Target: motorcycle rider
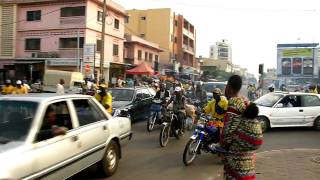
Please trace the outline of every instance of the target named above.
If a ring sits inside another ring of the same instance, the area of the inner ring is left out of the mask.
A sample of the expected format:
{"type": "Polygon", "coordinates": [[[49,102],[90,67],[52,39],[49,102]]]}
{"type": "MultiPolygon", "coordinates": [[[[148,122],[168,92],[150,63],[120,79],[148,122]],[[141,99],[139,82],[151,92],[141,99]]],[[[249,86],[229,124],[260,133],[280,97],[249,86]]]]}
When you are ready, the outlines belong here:
{"type": "Polygon", "coordinates": [[[110,114],[112,113],[112,97],[111,93],[107,91],[107,85],[105,84],[100,84],[99,86],[99,90],[101,90],[97,93],[96,93],[94,97],[101,103],[110,114]]]}
{"type": "Polygon", "coordinates": [[[183,134],[184,128],[185,110],[185,97],[184,97],[182,92],[182,88],[177,86],[176,88],[175,86],[174,97],[173,95],[169,101],[168,101],[167,105],[169,105],[172,101],[173,103],[173,112],[177,115],[178,119],[178,125],[179,133],[182,134],[183,134]]]}
{"type": "Polygon", "coordinates": [[[160,84],[160,89],[159,89],[154,97],[154,99],[159,99],[163,100],[170,97],[170,93],[169,92],[166,88],[166,85],[163,83],[160,84]]]}
{"type": "Polygon", "coordinates": [[[213,91],[213,99],[210,101],[209,101],[207,105],[204,109],[205,114],[210,114],[212,117],[212,121],[209,123],[213,126],[218,129],[217,133],[214,135],[217,137],[212,137],[218,141],[216,141],[217,143],[220,138],[219,137],[224,126],[223,119],[228,107],[228,101],[226,97],[222,95],[222,93],[220,89],[219,88],[215,88],[213,91]]]}

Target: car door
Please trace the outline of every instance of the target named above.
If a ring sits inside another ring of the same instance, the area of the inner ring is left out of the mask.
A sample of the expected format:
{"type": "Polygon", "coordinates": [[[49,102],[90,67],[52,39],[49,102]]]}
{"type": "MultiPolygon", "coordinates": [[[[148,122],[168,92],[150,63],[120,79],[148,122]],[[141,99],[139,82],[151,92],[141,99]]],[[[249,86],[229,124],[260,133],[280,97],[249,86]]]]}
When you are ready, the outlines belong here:
{"type": "Polygon", "coordinates": [[[97,104],[91,99],[86,98],[82,99],[73,99],[72,101],[74,108],[78,124],[75,130],[78,134],[79,139],[81,142],[80,148],[81,152],[78,157],[82,159],[78,164],[77,167],[82,169],[87,167],[101,159],[104,153],[104,148],[109,136],[109,131],[107,123],[107,118],[97,104]]]}
{"type": "Polygon", "coordinates": [[[313,126],[315,118],[317,118],[320,113],[320,100],[318,95],[313,95],[309,94],[311,95],[303,95],[301,100],[304,114],[304,118],[305,117],[303,122],[302,125],[309,126],[313,126]]]}
{"type": "Polygon", "coordinates": [[[75,124],[74,120],[70,113],[71,101],[62,100],[49,103],[43,110],[42,121],[41,125],[39,126],[37,134],[34,139],[35,173],[31,178],[38,179],[63,179],[74,173],[75,169],[71,168],[72,164],[76,162],[76,157],[80,152],[81,144],[78,137],[78,132],[74,130],[75,124]],[[65,135],[54,136],[50,137],[50,130],[53,126],[47,126],[47,124],[52,124],[48,122],[53,122],[52,119],[55,119],[55,125],[59,125],[59,127],[64,127],[68,129],[65,135]],[[49,127],[50,129],[46,128],[49,127]]]}
{"type": "Polygon", "coordinates": [[[270,115],[272,122],[273,125],[286,127],[287,126],[296,126],[300,124],[304,121],[304,116],[303,109],[301,106],[301,96],[293,95],[286,95],[279,103],[283,105],[282,107],[277,107],[277,104],[273,109],[271,114],[270,115]]]}

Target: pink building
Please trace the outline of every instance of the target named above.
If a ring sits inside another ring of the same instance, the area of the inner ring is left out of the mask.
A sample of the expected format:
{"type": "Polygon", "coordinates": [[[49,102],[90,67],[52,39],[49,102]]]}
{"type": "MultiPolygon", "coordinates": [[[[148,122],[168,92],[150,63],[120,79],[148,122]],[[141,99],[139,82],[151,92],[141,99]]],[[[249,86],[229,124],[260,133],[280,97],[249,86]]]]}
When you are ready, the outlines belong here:
{"type": "Polygon", "coordinates": [[[145,40],[139,37],[132,35],[127,34],[125,35],[124,52],[124,59],[125,63],[130,64],[137,65],[143,63],[155,68],[156,70],[155,64],[159,63],[160,59],[159,58],[162,51],[159,47],[159,45],[145,40]]]}
{"type": "MultiPolygon", "coordinates": [[[[17,76],[30,76],[29,74],[36,76],[41,76],[45,68],[76,71],[80,68],[80,61],[83,68],[87,63],[94,68],[94,59],[96,68],[100,67],[101,35],[102,23],[102,13],[103,9],[102,4],[103,0],[66,0],[62,1],[56,0],[43,0],[39,1],[33,0],[27,0],[21,1],[17,0],[17,25],[16,57],[17,63],[22,65],[16,65],[16,72],[17,76]],[[83,46],[86,44],[91,44],[96,46],[96,58],[83,59],[83,46]],[[24,75],[25,71],[28,75],[24,75]]],[[[125,68],[123,60],[124,26],[124,22],[127,16],[123,7],[109,0],[107,0],[107,8],[105,45],[104,76],[106,80],[116,77],[124,72],[125,68]]],[[[33,77],[34,80],[39,77],[33,77]]]]}

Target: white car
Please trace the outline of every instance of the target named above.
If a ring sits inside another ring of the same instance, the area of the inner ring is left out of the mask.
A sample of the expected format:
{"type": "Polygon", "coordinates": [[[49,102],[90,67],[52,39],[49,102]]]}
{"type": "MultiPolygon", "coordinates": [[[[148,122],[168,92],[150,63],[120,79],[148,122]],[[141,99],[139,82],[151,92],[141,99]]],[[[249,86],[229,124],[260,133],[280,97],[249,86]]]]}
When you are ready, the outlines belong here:
{"type": "Polygon", "coordinates": [[[296,92],[292,93],[278,92],[266,94],[255,101],[259,108],[259,119],[261,120],[262,124],[263,131],[265,131],[269,128],[280,127],[313,127],[318,130],[320,130],[320,95],[316,94],[308,93],[302,93],[296,92]]]}
{"type": "Polygon", "coordinates": [[[121,154],[121,140],[131,137],[131,123],[129,119],[121,117],[115,118],[108,114],[101,104],[90,96],[80,95],[64,95],[58,96],[54,94],[41,94],[33,95],[32,94],[20,96],[4,96],[0,97],[0,179],[65,179],[96,163],[97,163],[101,173],[106,176],[111,176],[116,172],[121,154]]]}

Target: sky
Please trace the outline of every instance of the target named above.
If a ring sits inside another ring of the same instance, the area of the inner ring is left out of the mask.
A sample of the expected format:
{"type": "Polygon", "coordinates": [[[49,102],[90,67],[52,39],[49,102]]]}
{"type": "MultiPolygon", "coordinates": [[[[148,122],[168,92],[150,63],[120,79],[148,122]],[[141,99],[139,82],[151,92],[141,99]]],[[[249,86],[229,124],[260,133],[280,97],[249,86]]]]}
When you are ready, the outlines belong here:
{"type": "Polygon", "coordinates": [[[172,8],[176,13],[181,14],[189,21],[194,24],[197,32],[197,56],[209,57],[209,46],[223,39],[227,39],[232,46],[232,60],[234,64],[237,64],[248,69],[250,73],[258,75],[258,65],[264,62],[265,69],[270,68],[276,68],[277,56],[277,51],[276,46],[280,43],[316,43],[320,42],[320,1],[316,0],[113,0],[128,9],[172,8]]]}

